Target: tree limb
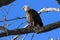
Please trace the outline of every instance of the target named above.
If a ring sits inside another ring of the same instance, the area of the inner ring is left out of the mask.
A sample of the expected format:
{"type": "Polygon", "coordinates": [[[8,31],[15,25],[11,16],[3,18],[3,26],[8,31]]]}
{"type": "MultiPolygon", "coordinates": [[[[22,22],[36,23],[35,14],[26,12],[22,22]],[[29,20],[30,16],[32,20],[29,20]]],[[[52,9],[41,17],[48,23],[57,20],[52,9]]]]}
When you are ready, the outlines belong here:
{"type": "MultiPolygon", "coordinates": [[[[8,30],[8,36],[11,35],[24,34],[32,33],[36,33],[34,29],[33,31],[33,27],[32,29],[29,25],[25,28],[17,29],[12,30],[8,30]]],[[[42,27],[44,28],[39,28],[38,26],[38,31],[37,29],[38,33],[42,33],[50,31],[57,28],[60,28],[60,21],[54,23],[44,26],[42,27]]],[[[4,33],[0,33],[0,37],[2,37],[6,36],[6,32],[2,32],[4,33]]]]}
{"type": "Polygon", "coordinates": [[[56,0],[59,5],[60,5],[60,0],[56,0]]]}
{"type": "MultiPolygon", "coordinates": [[[[6,21],[12,21],[20,19],[25,19],[27,17],[18,17],[13,19],[7,20],[6,21]]],[[[4,21],[0,21],[0,22],[4,22],[4,21]]]]}
{"type": "Polygon", "coordinates": [[[5,31],[7,36],[8,34],[8,29],[2,26],[0,26],[0,30],[4,31],[4,33],[5,31]]]}
{"type": "Polygon", "coordinates": [[[60,8],[43,8],[39,11],[37,12],[40,14],[44,12],[52,12],[50,11],[54,12],[57,11],[55,12],[60,12],[60,8]]]}
{"type": "Polygon", "coordinates": [[[5,6],[15,1],[16,0],[0,0],[0,7],[5,6]]]}

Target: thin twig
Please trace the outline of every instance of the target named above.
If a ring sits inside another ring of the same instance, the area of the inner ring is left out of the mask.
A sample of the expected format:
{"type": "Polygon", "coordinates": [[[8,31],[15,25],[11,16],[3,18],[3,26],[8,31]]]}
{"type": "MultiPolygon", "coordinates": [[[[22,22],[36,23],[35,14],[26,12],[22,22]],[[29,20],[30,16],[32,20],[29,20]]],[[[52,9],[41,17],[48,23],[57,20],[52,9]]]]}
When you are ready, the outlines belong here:
{"type": "Polygon", "coordinates": [[[33,32],[31,39],[32,40],[33,40],[34,34],[33,32]]]}
{"type": "MultiPolygon", "coordinates": [[[[17,40],[17,38],[21,35],[16,35],[11,39],[13,40],[17,40]]],[[[25,23],[26,21],[18,25],[19,26],[15,29],[18,29],[21,25],[25,23]]]]}
{"type": "MultiPolygon", "coordinates": [[[[12,21],[21,19],[25,19],[27,17],[16,17],[16,18],[8,20],[5,21],[12,21]]],[[[4,22],[2,21],[0,21],[0,22],[4,22]]]]}
{"type": "Polygon", "coordinates": [[[26,40],[25,39],[28,34],[25,34],[23,38],[22,39],[22,40],[26,40]]]}

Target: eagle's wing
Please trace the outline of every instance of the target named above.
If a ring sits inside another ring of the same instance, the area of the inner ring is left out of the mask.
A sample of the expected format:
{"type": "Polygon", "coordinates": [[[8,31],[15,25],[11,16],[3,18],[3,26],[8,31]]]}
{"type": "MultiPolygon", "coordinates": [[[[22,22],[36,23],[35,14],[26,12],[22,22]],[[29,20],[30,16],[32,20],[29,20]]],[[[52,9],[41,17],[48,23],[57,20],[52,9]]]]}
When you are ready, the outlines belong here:
{"type": "Polygon", "coordinates": [[[42,20],[38,13],[36,13],[38,12],[32,9],[31,10],[34,22],[40,25],[41,26],[43,26],[42,20]]]}

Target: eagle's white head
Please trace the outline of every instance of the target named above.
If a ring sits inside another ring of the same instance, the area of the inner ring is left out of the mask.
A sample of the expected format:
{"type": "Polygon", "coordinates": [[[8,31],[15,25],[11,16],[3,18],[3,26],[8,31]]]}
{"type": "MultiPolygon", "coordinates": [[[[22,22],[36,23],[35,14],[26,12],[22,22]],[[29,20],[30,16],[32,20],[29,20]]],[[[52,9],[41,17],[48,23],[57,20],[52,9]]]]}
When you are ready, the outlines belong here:
{"type": "Polygon", "coordinates": [[[27,11],[31,9],[30,8],[28,5],[24,5],[23,8],[23,10],[27,11]]]}

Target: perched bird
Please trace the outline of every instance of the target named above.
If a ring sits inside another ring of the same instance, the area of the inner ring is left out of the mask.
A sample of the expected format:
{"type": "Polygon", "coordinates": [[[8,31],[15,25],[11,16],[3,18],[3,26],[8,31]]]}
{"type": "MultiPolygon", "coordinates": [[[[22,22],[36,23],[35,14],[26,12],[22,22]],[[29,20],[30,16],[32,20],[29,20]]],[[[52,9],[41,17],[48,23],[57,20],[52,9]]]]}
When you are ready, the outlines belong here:
{"type": "Polygon", "coordinates": [[[41,18],[38,13],[38,12],[33,9],[32,9],[28,6],[26,5],[22,8],[25,10],[26,14],[27,20],[30,26],[37,27],[37,26],[42,27],[43,25],[42,19],[41,18]]]}
{"type": "Polygon", "coordinates": [[[0,7],[7,5],[15,1],[16,0],[0,0],[0,7]]]}
{"type": "Polygon", "coordinates": [[[56,0],[59,5],[60,5],[60,0],[56,0]]]}

